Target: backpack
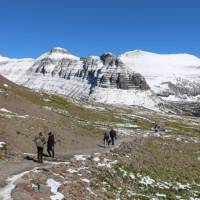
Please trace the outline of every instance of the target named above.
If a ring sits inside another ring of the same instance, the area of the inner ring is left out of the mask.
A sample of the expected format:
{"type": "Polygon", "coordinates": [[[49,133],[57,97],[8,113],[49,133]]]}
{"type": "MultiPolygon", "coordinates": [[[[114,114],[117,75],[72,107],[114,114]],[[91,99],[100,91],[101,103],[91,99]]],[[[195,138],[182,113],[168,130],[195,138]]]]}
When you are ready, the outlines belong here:
{"type": "Polygon", "coordinates": [[[36,146],[39,147],[43,148],[44,144],[43,138],[39,137],[38,136],[35,140],[36,146]]]}

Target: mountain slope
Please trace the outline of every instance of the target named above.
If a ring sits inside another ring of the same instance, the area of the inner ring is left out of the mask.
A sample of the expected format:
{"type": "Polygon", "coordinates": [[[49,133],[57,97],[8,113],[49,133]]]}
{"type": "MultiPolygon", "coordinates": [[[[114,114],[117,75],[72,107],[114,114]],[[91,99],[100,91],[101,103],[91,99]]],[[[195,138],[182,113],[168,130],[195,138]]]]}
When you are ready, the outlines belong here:
{"type": "MultiPolygon", "coordinates": [[[[97,129],[91,129],[93,133],[88,133],[88,129],[83,127],[76,123],[70,118],[65,116],[64,112],[59,113],[59,106],[57,102],[60,101],[59,97],[53,96],[49,96],[45,94],[39,93],[34,92],[29,89],[15,84],[0,76],[0,136],[2,141],[9,145],[9,149],[13,152],[35,152],[35,146],[33,142],[34,137],[41,131],[45,134],[46,138],[48,132],[51,131],[55,133],[57,143],[56,148],[56,152],[59,154],[67,151],[69,153],[73,150],[79,151],[77,150],[84,148],[96,147],[96,143],[100,135],[97,129]],[[48,105],[55,109],[55,111],[46,108],[45,105],[48,105]]],[[[65,103],[67,106],[67,101],[65,103]]]]}
{"type": "Polygon", "coordinates": [[[0,62],[4,62],[8,60],[10,59],[1,55],[0,56],[0,62]]]}

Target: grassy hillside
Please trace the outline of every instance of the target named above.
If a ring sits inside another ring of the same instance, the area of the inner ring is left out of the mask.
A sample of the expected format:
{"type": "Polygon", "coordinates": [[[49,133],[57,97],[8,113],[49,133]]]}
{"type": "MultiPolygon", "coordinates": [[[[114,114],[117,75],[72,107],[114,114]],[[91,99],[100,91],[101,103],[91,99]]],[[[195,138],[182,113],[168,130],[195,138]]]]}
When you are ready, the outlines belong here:
{"type": "Polygon", "coordinates": [[[90,127],[90,130],[86,127],[80,124],[68,117],[67,113],[68,108],[75,109],[80,109],[75,106],[73,107],[68,105],[67,101],[62,101],[61,102],[62,98],[34,92],[29,89],[16,85],[2,77],[0,77],[0,131],[1,141],[5,142],[13,151],[20,152],[35,152],[35,147],[33,141],[34,137],[41,131],[47,136],[47,133],[50,131],[54,132],[57,142],[57,152],[62,153],[69,152],[75,149],[79,150],[83,148],[87,148],[96,147],[96,143],[101,137],[101,131],[94,127],[90,127]],[[48,109],[46,106],[51,106],[52,109],[48,109]],[[50,101],[47,101],[47,97],[51,99],[50,101]]]}

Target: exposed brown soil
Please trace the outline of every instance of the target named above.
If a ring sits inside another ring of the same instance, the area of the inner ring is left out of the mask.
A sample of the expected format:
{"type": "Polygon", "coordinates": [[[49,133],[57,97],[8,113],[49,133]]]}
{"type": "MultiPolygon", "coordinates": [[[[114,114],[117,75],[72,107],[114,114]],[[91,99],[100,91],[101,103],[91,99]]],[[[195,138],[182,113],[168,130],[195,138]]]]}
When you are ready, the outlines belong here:
{"type": "Polygon", "coordinates": [[[8,149],[14,152],[35,152],[35,146],[33,142],[34,137],[41,131],[45,134],[46,138],[48,132],[52,131],[55,135],[57,143],[56,146],[56,152],[61,153],[84,149],[96,147],[97,141],[100,140],[101,136],[100,132],[96,129],[90,130],[77,125],[74,121],[73,123],[69,118],[51,111],[47,110],[40,106],[35,104],[31,101],[29,97],[34,97],[34,95],[40,95],[26,88],[15,84],[0,76],[0,109],[3,108],[8,110],[16,114],[16,118],[14,115],[11,119],[5,116],[10,113],[1,112],[0,119],[0,141],[5,141],[8,145],[8,149]],[[19,116],[26,116],[24,118],[19,116]]]}

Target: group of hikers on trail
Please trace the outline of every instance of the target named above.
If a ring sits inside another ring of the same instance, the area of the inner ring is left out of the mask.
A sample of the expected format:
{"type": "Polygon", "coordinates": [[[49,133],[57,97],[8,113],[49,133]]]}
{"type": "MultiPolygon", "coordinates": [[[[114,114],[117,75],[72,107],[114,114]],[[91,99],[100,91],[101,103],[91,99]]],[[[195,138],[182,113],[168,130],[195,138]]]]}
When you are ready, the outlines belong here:
{"type": "Polygon", "coordinates": [[[160,124],[157,122],[155,122],[155,124],[154,129],[155,133],[159,132],[161,128],[160,124]]]}
{"type": "MultiPolygon", "coordinates": [[[[38,162],[42,163],[43,161],[44,150],[45,144],[47,144],[47,148],[48,156],[54,158],[54,153],[55,155],[54,149],[55,141],[54,134],[51,132],[48,133],[48,138],[47,143],[45,138],[42,133],[43,132],[39,132],[38,136],[36,137],[35,137],[34,141],[36,145],[37,149],[37,156],[38,162]]],[[[112,129],[107,129],[104,134],[104,147],[108,146],[109,148],[110,144],[114,146],[115,145],[115,141],[117,138],[117,132],[113,129],[115,128],[110,128],[112,129]]],[[[160,124],[157,122],[156,122],[154,127],[154,131],[157,132],[161,131],[160,130],[160,124]]]]}
{"type": "MultiPolygon", "coordinates": [[[[47,143],[47,148],[48,156],[54,158],[55,153],[54,150],[55,141],[54,134],[51,132],[48,133],[48,138],[47,142],[42,132],[39,132],[38,136],[35,137],[34,142],[36,146],[37,150],[37,159],[39,163],[43,163],[44,148],[47,143]]],[[[116,131],[112,128],[109,131],[109,129],[105,132],[104,137],[104,147],[111,145],[109,144],[115,145],[115,141],[117,137],[116,131]]]]}
{"type": "Polygon", "coordinates": [[[115,129],[114,131],[114,127],[113,129],[112,127],[110,131],[109,129],[105,131],[104,136],[104,147],[109,146],[111,145],[109,144],[115,145],[115,140],[117,139],[117,135],[115,129]]]}
{"type": "MultiPolygon", "coordinates": [[[[42,133],[43,132],[39,132],[38,136],[36,137],[35,137],[34,141],[36,145],[37,149],[37,158],[39,163],[42,163],[43,161],[44,149],[46,142],[46,140],[42,133]]],[[[55,140],[54,136],[52,132],[49,132],[48,135],[47,146],[47,150],[49,157],[55,158],[54,157],[54,150],[55,140]]]]}

